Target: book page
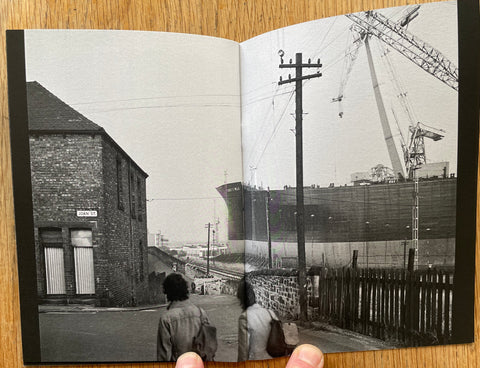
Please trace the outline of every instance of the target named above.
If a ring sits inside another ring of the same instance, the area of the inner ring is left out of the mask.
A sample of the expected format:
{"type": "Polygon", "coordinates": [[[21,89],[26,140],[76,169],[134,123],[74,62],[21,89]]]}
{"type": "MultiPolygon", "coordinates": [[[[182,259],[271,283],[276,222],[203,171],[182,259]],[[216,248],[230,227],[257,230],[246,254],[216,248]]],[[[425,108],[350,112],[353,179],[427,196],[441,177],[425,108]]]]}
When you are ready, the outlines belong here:
{"type": "MultiPolygon", "coordinates": [[[[222,361],[236,360],[236,347],[227,336],[235,336],[240,306],[234,295],[220,295],[233,287],[228,283],[243,276],[243,260],[229,270],[228,278],[218,276],[222,258],[231,253],[243,254],[243,242],[228,242],[228,210],[218,188],[229,181],[243,182],[241,147],[239,61],[239,43],[212,37],[158,32],[27,30],[25,34],[25,80],[23,85],[29,121],[12,121],[12,132],[29,132],[23,138],[29,145],[29,163],[22,162],[18,146],[13,147],[13,166],[25,165],[26,175],[31,176],[31,192],[23,198],[32,198],[30,215],[17,220],[17,230],[31,235],[31,242],[19,243],[20,272],[32,281],[30,291],[23,289],[22,308],[31,308],[30,318],[38,319],[38,326],[29,320],[23,320],[25,336],[36,336],[41,357],[25,359],[30,363],[174,361],[182,351],[192,350],[193,336],[181,335],[194,329],[186,325],[173,327],[174,315],[183,313],[200,326],[199,306],[217,331],[219,347],[214,359],[222,361]],[[35,269],[21,267],[23,261],[34,256],[35,269]]],[[[30,186],[16,180],[15,187],[30,186]]]]}
{"type": "MultiPolygon", "coordinates": [[[[457,209],[457,178],[468,173],[457,168],[459,78],[458,61],[457,2],[437,3],[376,10],[303,23],[264,34],[241,43],[243,165],[244,173],[246,276],[254,291],[257,304],[276,313],[279,318],[301,325],[299,341],[315,344],[325,352],[384,349],[396,347],[455,343],[452,315],[453,299],[461,297],[452,291],[457,264],[456,257],[461,252],[456,243],[457,209]]],[[[249,359],[262,359],[261,351],[250,352],[249,359]]],[[[468,273],[468,279],[473,286],[473,274],[468,273]]],[[[466,247],[475,247],[473,240],[466,247]]],[[[467,230],[474,236],[475,228],[467,230]]]]}
{"type": "Polygon", "coordinates": [[[468,23],[457,22],[457,6],[465,13],[466,3],[444,2],[379,10],[309,22],[271,32],[239,44],[232,41],[185,34],[112,31],[13,31],[7,36],[12,154],[24,363],[63,363],[175,361],[180,352],[195,350],[191,331],[199,331],[204,316],[216,331],[218,349],[203,359],[219,361],[259,360],[287,354],[300,343],[311,343],[328,353],[471,342],[474,328],[464,321],[472,319],[475,219],[475,158],[478,151],[478,105],[475,117],[464,112],[475,108],[465,95],[475,96],[478,86],[464,87],[472,72],[465,68],[465,47],[459,47],[457,25],[468,38],[468,23]],[[286,344],[268,344],[273,322],[276,331],[284,329],[286,344]],[[298,141],[301,135],[303,184],[297,182],[298,141]],[[171,320],[184,321],[174,328],[171,320]]]}

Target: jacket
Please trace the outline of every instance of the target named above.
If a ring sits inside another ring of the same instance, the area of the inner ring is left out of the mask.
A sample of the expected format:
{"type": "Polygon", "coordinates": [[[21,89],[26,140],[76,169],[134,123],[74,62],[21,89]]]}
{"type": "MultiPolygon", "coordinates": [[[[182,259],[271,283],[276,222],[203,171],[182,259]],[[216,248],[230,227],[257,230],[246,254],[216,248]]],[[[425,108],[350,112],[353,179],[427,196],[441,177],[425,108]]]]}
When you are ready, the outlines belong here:
{"type": "Polygon", "coordinates": [[[168,306],[166,312],[160,317],[157,336],[157,360],[166,362],[171,361],[176,361],[179,356],[184,353],[192,350],[192,345],[193,339],[199,332],[201,325],[201,315],[200,308],[196,306],[188,299],[183,301],[174,301],[168,306]]]}
{"type": "Polygon", "coordinates": [[[257,304],[254,304],[249,307],[240,315],[238,323],[239,334],[238,349],[238,361],[271,359],[272,357],[267,353],[266,349],[271,327],[270,323],[272,319],[270,312],[266,309],[257,304]]]}

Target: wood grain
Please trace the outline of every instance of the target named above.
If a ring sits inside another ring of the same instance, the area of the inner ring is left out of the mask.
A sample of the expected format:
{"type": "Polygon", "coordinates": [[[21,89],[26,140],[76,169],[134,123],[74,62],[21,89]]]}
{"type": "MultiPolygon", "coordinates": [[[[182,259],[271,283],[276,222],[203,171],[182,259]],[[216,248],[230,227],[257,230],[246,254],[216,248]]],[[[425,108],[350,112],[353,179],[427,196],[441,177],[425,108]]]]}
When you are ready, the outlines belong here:
{"type": "MultiPolygon", "coordinates": [[[[108,0],[104,1],[88,0],[69,1],[65,0],[0,0],[0,26],[1,30],[0,47],[0,83],[1,105],[0,138],[0,349],[0,367],[23,367],[21,338],[16,254],[9,137],[5,36],[5,29],[51,28],[125,29],[178,32],[208,35],[243,41],[261,33],[289,25],[315,19],[374,8],[397,6],[426,1],[390,0],[257,0],[108,0]]],[[[479,343],[474,344],[385,351],[330,354],[326,356],[326,366],[347,368],[380,367],[480,367],[479,343]]],[[[283,368],[286,362],[285,358],[267,362],[231,363],[211,363],[206,366],[220,368],[245,366],[249,368],[283,368]]],[[[172,364],[149,363],[151,364],[85,365],[81,367],[173,367],[172,364]]],[[[480,301],[477,297],[475,308],[475,336],[478,341],[480,329],[480,301]]],[[[477,272],[476,281],[476,296],[480,285],[477,272]]],[[[479,265],[478,241],[475,265],[479,265]]]]}

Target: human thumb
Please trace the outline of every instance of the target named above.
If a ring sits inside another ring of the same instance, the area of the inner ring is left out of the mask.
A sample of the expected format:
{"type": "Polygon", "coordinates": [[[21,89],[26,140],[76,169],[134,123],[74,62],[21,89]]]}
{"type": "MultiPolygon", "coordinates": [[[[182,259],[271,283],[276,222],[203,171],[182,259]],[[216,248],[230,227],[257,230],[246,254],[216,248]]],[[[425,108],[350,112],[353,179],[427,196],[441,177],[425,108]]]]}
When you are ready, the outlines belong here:
{"type": "Polygon", "coordinates": [[[204,367],[203,362],[199,355],[195,353],[191,352],[188,352],[183,354],[177,359],[175,368],[202,368],[204,367]]]}
{"type": "Polygon", "coordinates": [[[304,344],[297,347],[293,352],[285,368],[323,368],[324,364],[324,359],[323,354],[317,347],[308,344],[304,344]]]}

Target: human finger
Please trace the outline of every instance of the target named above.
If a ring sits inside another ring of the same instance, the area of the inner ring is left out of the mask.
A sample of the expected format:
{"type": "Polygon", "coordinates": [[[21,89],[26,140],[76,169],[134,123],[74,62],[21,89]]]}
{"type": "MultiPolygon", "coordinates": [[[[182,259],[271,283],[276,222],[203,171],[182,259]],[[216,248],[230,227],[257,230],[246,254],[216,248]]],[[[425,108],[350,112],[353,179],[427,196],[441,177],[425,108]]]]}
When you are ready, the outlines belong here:
{"type": "Polygon", "coordinates": [[[203,362],[199,355],[193,352],[188,352],[183,354],[177,359],[175,368],[204,368],[203,362]]]}
{"type": "Polygon", "coordinates": [[[324,359],[323,354],[320,349],[312,345],[308,344],[304,344],[297,347],[293,352],[285,368],[323,368],[324,364],[324,359]]]}

